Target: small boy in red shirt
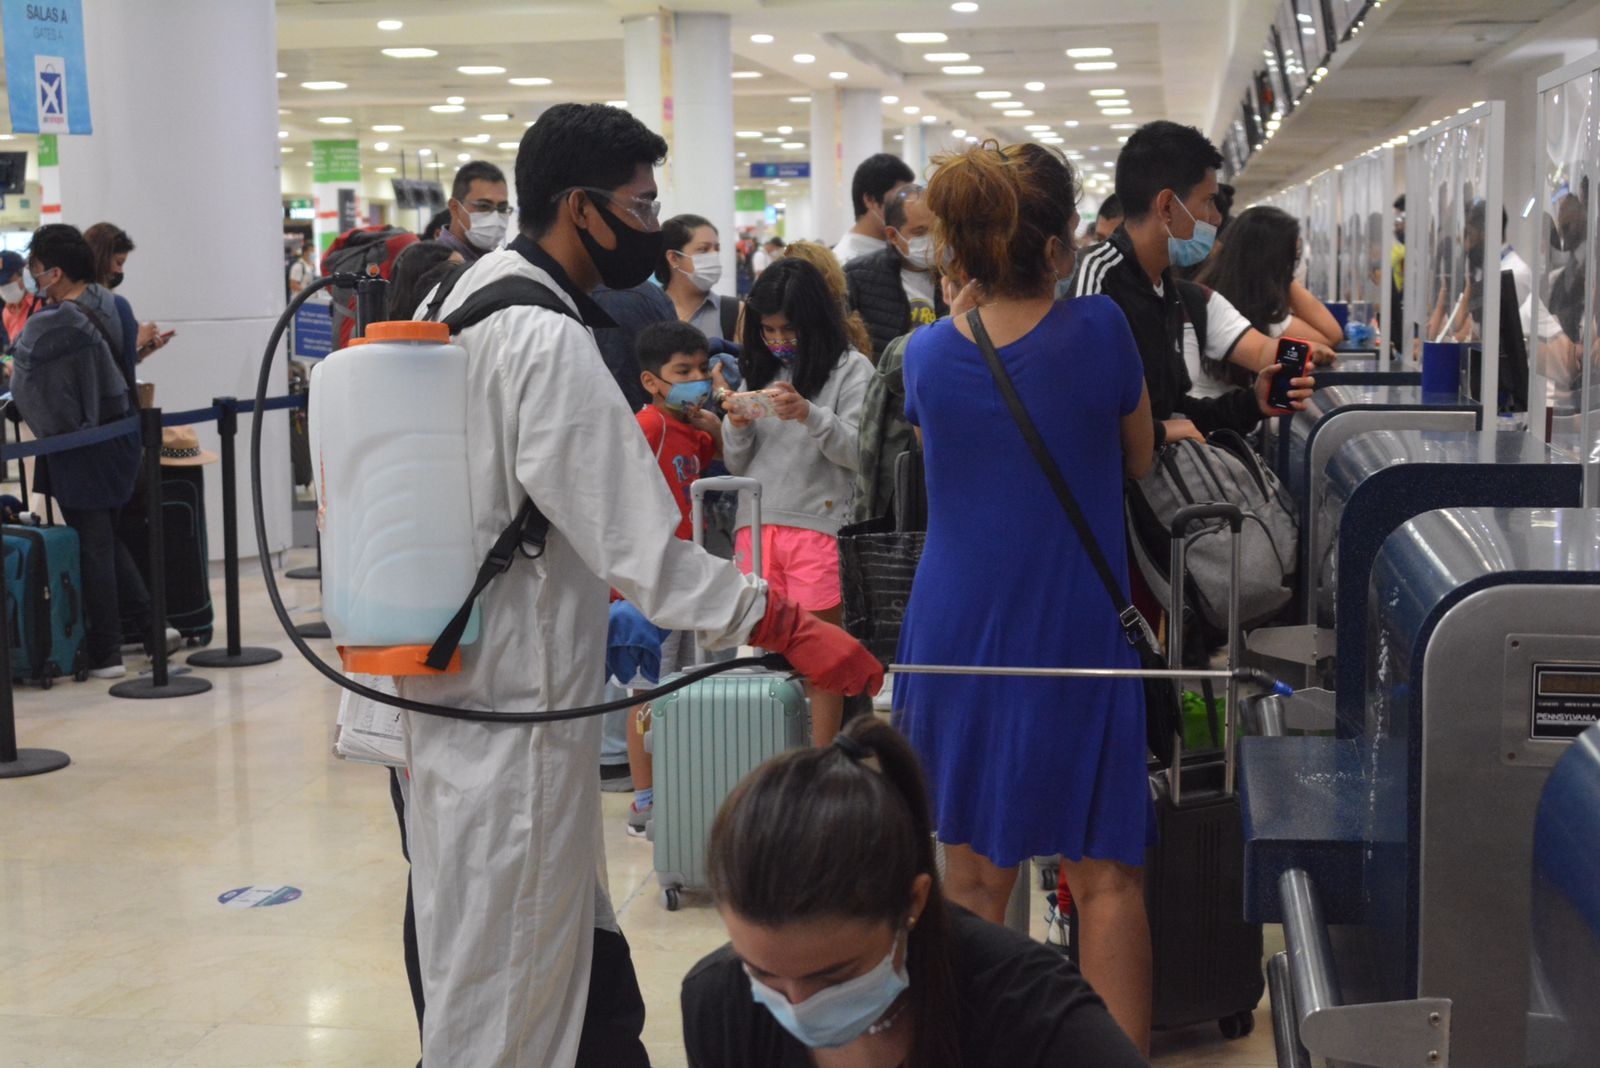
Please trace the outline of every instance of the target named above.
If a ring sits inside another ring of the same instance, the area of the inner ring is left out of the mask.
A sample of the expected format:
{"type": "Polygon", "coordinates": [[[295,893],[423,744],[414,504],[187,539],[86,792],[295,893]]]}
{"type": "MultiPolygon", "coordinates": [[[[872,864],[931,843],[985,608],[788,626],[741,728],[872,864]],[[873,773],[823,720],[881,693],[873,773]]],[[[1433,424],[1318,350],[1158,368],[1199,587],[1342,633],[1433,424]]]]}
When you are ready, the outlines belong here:
{"type": "MultiPolygon", "coordinates": [[[[706,409],[712,390],[707,337],[688,323],[674,320],[651,325],[637,336],[636,349],[643,388],[652,396],[652,403],[637,414],[639,424],[681,511],[681,520],[675,535],[684,540],[693,539],[690,486],[721,452],[721,421],[706,409]]],[[[628,730],[629,763],[635,792],[628,819],[628,834],[637,837],[645,835],[653,802],[651,757],[644,751],[642,733],[648,716],[642,707],[628,730]]],[[[691,665],[695,658],[693,633],[675,630],[662,638],[660,672],[661,678],[691,665]]]]}

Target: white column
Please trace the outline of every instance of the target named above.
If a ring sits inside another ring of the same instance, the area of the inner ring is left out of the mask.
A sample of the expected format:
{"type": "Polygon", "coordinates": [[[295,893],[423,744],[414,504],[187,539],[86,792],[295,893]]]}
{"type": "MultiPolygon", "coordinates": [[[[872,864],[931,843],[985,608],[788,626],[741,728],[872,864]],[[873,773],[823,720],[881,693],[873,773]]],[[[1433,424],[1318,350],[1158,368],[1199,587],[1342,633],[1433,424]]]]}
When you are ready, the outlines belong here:
{"type": "Polygon", "coordinates": [[[732,81],[731,24],[725,14],[679,13],[672,17],[675,27],[671,52],[673,123],[672,153],[668,169],[671,173],[672,195],[665,206],[674,213],[689,212],[709,218],[719,231],[722,247],[722,276],[716,291],[729,296],[736,294],[735,247],[737,232],[735,220],[734,173],[735,156],[732,81]]]}
{"type": "Polygon", "coordinates": [[[831,245],[854,223],[849,194],[849,176],[842,168],[842,146],[839,140],[840,125],[841,91],[834,89],[812,92],[810,150],[811,229],[809,234],[831,245]]]}
{"type": "Polygon", "coordinates": [[[852,89],[843,89],[840,95],[840,123],[838,135],[846,225],[853,221],[853,207],[850,200],[850,187],[856,169],[867,157],[883,152],[882,90],[878,89],[852,89]]]}
{"type": "Polygon", "coordinates": [[[923,124],[918,123],[905,126],[902,131],[902,138],[900,152],[901,157],[916,175],[922,176],[928,157],[923,124]]]}
{"type": "MultiPolygon", "coordinates": [[[[140,0],[85,0],[86,58],[96,133],[59,138],[62,220],[82,228],[105,219],[127,230],[136,245],[120,295],[127,297],[138,317],[177,331],[173,341],[141,366],[140,378],[156,384],[158,405],[169,411],[208,406],[215,396],[253,396],[262,350],[285,300],[277,120],[275,10],[273,0],[140,0]]],[[[270,548],[278,551],[289,545],[291,486],[285,413],[268,415],[263,442],[263,480],[270,548]]],[[[240,418],[240,545],[246,561],[256,550],[247,486],[249,418],[240,418]]],[[[214,559],[222,553],[220,475],[213,466],[207,477],[208,542],[214,559]]],[[[271,394],[282,395],[287,379],[280,353],[271,394]]],[[[203,446],[216,449],[215,423],[197,427],[203,446]]]]}
{"type": "MultiPolygon", "coordinates": [[[[664,112],[669,94],[663,90],[663,19],[658,15],[646,15],[625,19],[623,23],[624,37],[625,96],[629,111],[649,128],[668,137],[672,128],[664,112]]],[[[667,174],[658,174],[659,191],[664,197],[667,193],[667,174]]]]}

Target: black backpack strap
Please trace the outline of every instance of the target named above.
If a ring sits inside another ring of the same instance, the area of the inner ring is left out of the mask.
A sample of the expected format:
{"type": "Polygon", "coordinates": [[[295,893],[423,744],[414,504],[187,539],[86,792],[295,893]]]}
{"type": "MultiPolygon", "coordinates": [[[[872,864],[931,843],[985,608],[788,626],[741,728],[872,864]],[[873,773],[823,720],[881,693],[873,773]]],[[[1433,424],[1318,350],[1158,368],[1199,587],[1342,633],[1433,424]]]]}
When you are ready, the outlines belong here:
{"type": "Polygon", "coordinates": [[[433,299],[428,303],[426,312],[423,317],[425,321],[438,321],[440,310],[457,283],[470,265],[462,262],[445,275],[435,289],[433,299]]]}
{"type": "MultiPolygon", "coordinates": [[[[492,581],[511,567],[519,550],[533,560],[544,553],[551,523],[531,499],[526,499],[509,525],[504,529],[482,563],[472,587],[458,611],[430,648],[425,664],[435,671],[446,671],[458,647],[477,599],[492,581]]],[[[443,321],[454,335],[497,312],[514,306],[534,306],[557,312],[582,322],[578,315],[547,286],[526,276],[512,276],[499,279],[473,293],[443,321]]],[[[425,317],[432,320],[465,270],[464,266],[443,279],[425,317]]]]}
{"type": "Polygon", "coordinates": [[[725,296],[719,296],[718,300],[719,306],[720,322],[723,339],[734,343],[740,343],[737,334],[737,326],[740,307],[741,303],[737,298],[725,296]]]}

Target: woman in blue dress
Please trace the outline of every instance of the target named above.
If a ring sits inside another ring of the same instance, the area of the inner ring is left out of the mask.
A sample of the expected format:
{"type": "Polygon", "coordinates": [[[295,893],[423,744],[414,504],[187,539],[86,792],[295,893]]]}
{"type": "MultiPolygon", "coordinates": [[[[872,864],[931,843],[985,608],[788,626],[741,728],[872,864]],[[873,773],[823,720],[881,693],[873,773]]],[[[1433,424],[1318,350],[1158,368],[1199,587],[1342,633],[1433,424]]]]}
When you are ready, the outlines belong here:
{"type": "MultiPolygon", "coordinates": [[[[1150,814],[1142,689],[1136,680],[902,675],[895,688],[896,717],[928,771],[939,839],[946,845],[948,897],[990,921],[1002,922],[1019,863],[1034,854],[1061,854],[1079,911],[1081,968],[1135,1043],[1147,1048],[1150,1012],[1150,951],[1141,875],[1150,814]]],[[[916,332],[905,352],[906,415],[918,427],[925,449],[929,526],[898,650],[902,663],[1020,666],[1138,667],[1111,602],[1042,470],[1028,449],[961,314],[916,332]]],[[[942,160],[926,191],[950,286],[976,284],[984,326],[1117,576],[1128,575],[1122,503],[1124,477],[1140,477],[1152,462],[1153,428],[1140,358],[1122,311],[1107,297],[1093,296],[1057,303],[1056,284],[1073,272],[1076,188],[1071,168],[1059,154],[1033,143],[1001,148],[991,143],[942,160]]]]}

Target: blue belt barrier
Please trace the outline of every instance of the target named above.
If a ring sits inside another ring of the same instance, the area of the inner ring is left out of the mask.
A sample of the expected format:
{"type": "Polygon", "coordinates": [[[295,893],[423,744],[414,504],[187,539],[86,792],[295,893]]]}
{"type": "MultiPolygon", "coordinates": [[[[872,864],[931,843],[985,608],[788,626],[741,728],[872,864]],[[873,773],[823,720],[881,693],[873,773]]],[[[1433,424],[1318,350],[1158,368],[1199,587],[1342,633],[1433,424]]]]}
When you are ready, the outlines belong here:
{"type": "MultiPolygon", "coordinates": [[[[19,460],[73,450],[139,432],[139,417],[136,413],[110,424],[28,442],[8,444],[0,448],[0,461],[19,460]]],[[[221,406],[213,405],[203,408],[162,414],[162,426],[174,426],[217,421],[221,414],[221,406]]],[[[294,394],[268,400],[262,406],[263,411],[302,409],[307,406],[308,394],[294,394]]],[[[256,407],[254,400],[236,402],[234,410],[242,414],[253,413],[256,407]]]]}

